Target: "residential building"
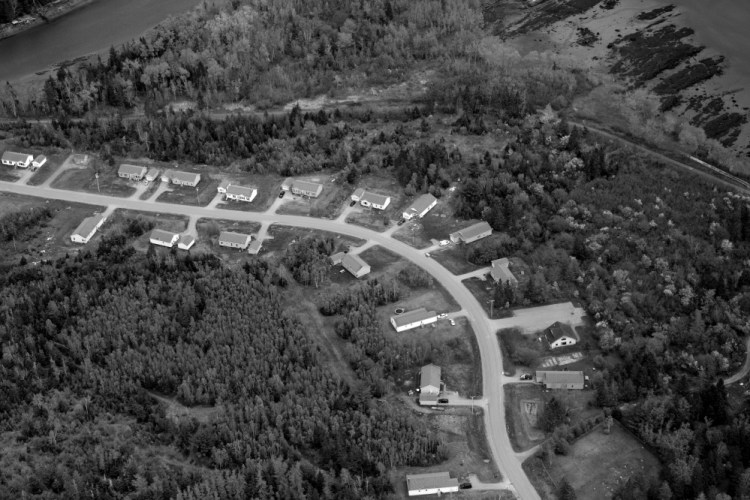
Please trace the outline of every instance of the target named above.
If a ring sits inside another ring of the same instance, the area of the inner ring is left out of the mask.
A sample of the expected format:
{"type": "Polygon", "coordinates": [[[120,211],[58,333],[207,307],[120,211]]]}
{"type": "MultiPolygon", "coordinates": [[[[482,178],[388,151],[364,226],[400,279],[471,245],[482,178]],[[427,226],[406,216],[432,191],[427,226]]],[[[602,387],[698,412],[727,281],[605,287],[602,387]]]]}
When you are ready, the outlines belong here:
{"type": "Polygon", "coordinates": [[[391,202],[391,198],[387,196],[365,191],[361,197],[359,201],[362,206],[375,208],[381,210],[385,210],[391,202]]]}
{"type": "Polygon", "coordinates": [[[171,248],[180,238],[180,234],[158,229],[153,229],[150,235],[150,243],[171,248]]]}
{"type": "Polygon", "coordinates": [[[84,244],[89,242],[96,232],[106,220],[105,216],[101,214],[98,214],[84,219],[71,235],[71,240],[75,243],[79,243],[84,244]]]}
{"type": "Polygon", "coordinates": [[[552,349],[577,344],[577,336],[574,330],[570,325],[559,322],[554,322],[545,332],[545,338],[552,349]]]}
{"type": "Polygon", "coordinates": [[[245,187],[237,185],[229,184],[226,189],[226,199],[239,201],[252,202],[257,195],[257,189],[252,187],[245,187]]]}
{"type": "Polygon", "coordinates": [[[167,183],[171,182],[171,179],[175,172],[171,169],[166,169],[161,175],[161,181],[163,182],[167,182],[167,183]]]}
{"type": "Polygon", "coordinates": [[[444,493],[459,492],[459,484],[457,478],[451,478],[449,472],[434,472],[436,473],[414,474],[407,474],[406,477],[408,493],[409,496],[429,495],[440,495],[444,493]]]}
{"type": "Polygon", "coordinates": [[[432,194],[424,194],[415,200],[402,214],[404,219],[409,220],[413,218],[422,218],[437,204],[437,200],[432,194]]]}
{"type": "Polygon", "coordinates": [[[582,371],[536,371],[536,381],[544,385],[548,389],[567,389],[582,390],[584,387],[584,375],[582,371]]]}
{"type": "Polygon", "coordinates": [[[32,162],[32,167],[34,168],[38,168],[44,165],[47,161],[47,157],[44,155],[39,154],[32,162]]]}
{"type": "Polygon", "coordinates": [[[159,178],[160,171],[159,169],[155,167],[150,167],[152,168],[149,168],[146,174],[145,179],[150,182],[152,182],[159,178]]]}
{"type": "Polygon", "coordinates": [[[343,257],[341,262],[344,268],[352,274],[355,278],[359,278],[365,275],[370,273],[371,269],[369,265],[361,258],[358,256],[347,253],[343,257]]]}
{"type": "Polygon", "coordinates": [[[467,244],[486,237],[492,234],[492,228],[487,222],[483,221],[458,231],[451,234],[450,238],[453,243],[457,243],[460,241],[467,244]]]}
{"type": "Polygon", "coordinates": [[[321,193],[323,188],[322,184],[307,181],[299,180],[294,180],[291,184],[291,190],[293,194],[311,197],[312,198],[317,198],[321,193]]]}
{"type": "Polygon", "coordinates": [[[182,234],[179,238],[178,243],[177,241],[178,248],[184,250],[188,250],[194,245],[196,240],[194,236],[187,234],[182,234]]]}
{"type": "Polygon", "coordinates": [[[248,247],[248,253],[252,255],[256,255],[260,252],[262,245],[262,241],[257,239],[256,239],[252,241],[248,247]]]}
{"type": "Polygon", "coordinates": [[[33,156],[29,154],[7,151],[3,153],[1,160],[3,165],[7,165],[22,168],[28,168],[33,160],[33,156]]]}
{"type": "Polygon", "coordinates": [[[396,330],[397,332],[401,332],[425,325],[437,322],[437,314],[433,311],[429,311],[424,308],[420,308],[415,310],[391,317],[390,320],[392,325],[396,330]]]}
{"type": "Polygon", "coordinates": [[[225,247],[238,248],[244,250],[248,247],[251,241],[251,236],[247,234],[240,233],[228,231],[221,231],[219,238],[219,245],[225,247]]]}
{"type": "Polygon", "coordinates": [[[139,181],[143,179],[147,172],[147,167],[143,166],[134,165],[128,164],[121,164],[118,170],[118,176],[122,178],[126,178],[130,180],[139,181]]]}
{"type": "Polygon", "coordinates": [[[178,171],[174,170],[176,171],[171,171],[170,179],[172,184],[194,187],[200,182],[201,176],[199,173],[186,172],[182,171],[178,171]]]}
{"type": "Polygon", "coordinates": [[[226,194],[227,188],[231,185],[231,181],[229,180],[223,180],[219,185],[217,188],[217,192],[220,194],[226,194]]]}
{"type": "Polygon", "coordinates": [[[347,255],[346,252],[337,252],[329,257],[333,265],[337,265],[342,263],[344,257],[347,255]]]}
{"type": "Polygon", "coordinates": [[[441,368],[438,366],[433,364],[429,364],[421,367],[420,378],[420,390],[419,403],[422,405],[430,405],[437,404],[438,396],[441,389],[441,368]]]}
{"type": "Polygon", "coordinates": [[[509,268],[510,262],[508,258],[500,258],[492,261],[490,274],[494,281],[502,283],[508,283],[514,287],[518,285],[518,281],[509,268]]]}
{"type": "Polygon", "coordinates": [[[283,191],[287,191],[291,190],[292,185],[294,181],[294,179],[290,177],[289,177],[282,181],[281,188],[283,191]]]}

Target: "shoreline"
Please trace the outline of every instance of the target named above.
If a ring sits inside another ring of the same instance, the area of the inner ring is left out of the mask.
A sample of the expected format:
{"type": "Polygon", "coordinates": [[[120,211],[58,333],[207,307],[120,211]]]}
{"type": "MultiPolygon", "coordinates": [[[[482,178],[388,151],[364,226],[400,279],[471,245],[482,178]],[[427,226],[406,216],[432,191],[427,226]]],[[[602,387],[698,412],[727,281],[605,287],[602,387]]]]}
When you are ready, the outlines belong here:
{"type": "Polygon", "coordinates": [[[60,4],[44,9],[44,12],[36,16],[32,22],[15,25],[8,23],[3,25],[0,29],[0,40],[12,37],[37,27],[42,26],[62,17],[76,10],[91,4],[97,0],[68,0],[64,3],[60,4]]]}

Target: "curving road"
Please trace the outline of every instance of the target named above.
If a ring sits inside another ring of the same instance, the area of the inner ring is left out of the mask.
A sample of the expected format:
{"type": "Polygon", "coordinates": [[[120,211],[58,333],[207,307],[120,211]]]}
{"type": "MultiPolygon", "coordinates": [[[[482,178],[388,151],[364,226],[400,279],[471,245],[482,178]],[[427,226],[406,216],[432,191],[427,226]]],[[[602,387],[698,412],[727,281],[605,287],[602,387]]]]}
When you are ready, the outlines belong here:
{"type": "Polygon", "coordinates": [[[459,279],[434,260],[425,256],[424,252],[411,247],[384,234],[337,220],[329,220],[300,216],[245,212],[213,208],[179,205],[154,201],[121,198],[82,192],[69,191],[40,186],[35,187],[0,181],[0,190],[24,195],[104,206],[110,210],[120,208],[148,212],[184,215],[192,219],[202,217],[312,228],[341,234],[371,241],[413,262],[431,274],[456,300],[464,312],[475,333],[480,351],[483,377],[483,395],[486,400],[485,423],[489,446],[498,466],[512,486],[519,498],[526,500],[536,500],[540,498],[535,489],[525,474],[511,446],[507,432],[504,405],[504,395],[501,383],[503,368],[499,345],[495,337],[495,329],[480,304],[459,279]]]}

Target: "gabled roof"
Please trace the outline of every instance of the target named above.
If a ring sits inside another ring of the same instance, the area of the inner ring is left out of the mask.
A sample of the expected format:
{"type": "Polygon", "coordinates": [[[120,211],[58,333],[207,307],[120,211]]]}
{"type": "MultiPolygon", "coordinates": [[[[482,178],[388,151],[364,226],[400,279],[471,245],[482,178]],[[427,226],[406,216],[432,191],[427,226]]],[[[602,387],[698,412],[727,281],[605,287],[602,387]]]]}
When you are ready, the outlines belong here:
{"type": "Polygon", "coordinates": [[[97,227],[104,218],[104,214],[98,214],[93,216],[85,218],[79,225],[73,233],[73,235],[78,235],[84,238],[88,237],[97,227]]]}
{"type": "Polygon", "coordinates": [[[24,162],[28,161],[32,159],[32,155],[25,153],[20,153],[8,151],[5,151],[2,156],[2,160],[5,161],[19,162],[24,162]]]}
{"type": "Polygon", "coordinates": [[[39,163],[47,160],[47,158],[45,155],[41,154],[34,158],[34,160],[32,161],[39,163]]]}
{"type": "Polygon", "coordinates": [[[262,240],[257,239],[252,241],[248,247],[248,252],[251,254],[257,254],[260,250],[262,246],[262,240]]]}
{"type": "Polygon", "coordinates": [[[480,222],[472,225],[456,232],[463,240],[470,239],[474,238],[484,233],[493,231],[491,227],[485,220],[480,222]]]}
{"type": "Polygon", "coordinates": [[[199,181],[200,174],[198,173],[187,172],[183,171],[179,171],[173,170],[171,173],[171,179],[176,180],[180,182],[186,182],[191,183],[199,181]]]}
{"type": "Polygon", "coordinates": [[[369,266],[365,261],[358,256],[346,253],[343,257],[341,262],[344,268],[351,273],[355,275],[364,268],[369,266]]]}
{"type": "Polygon", "coordinates": [[[118,174],[138,175],[142,176],[146,174],[147,170],[146,166],[141,166],[129,164],[121,164],[118,170],[118,174]]]}
{"type": "Polygon", "coordinates": [[[345,252],[337,252],[329,257],[333,265],[337,265],[341,263],[346,254],[345,252]]]}
{"type": "Polygon", "coordinates": [[[172,243],[175,237],[175,236],[179,236],[178,233],[174,233],[160,229],[153,229],[150,235],[150,239],[163,242],[172,243]]]}
{"type": "Polygon", "coordinates": [[[436,317],[436,313],[433,311],[429,311],[424,308],[420,308],[392,317],[397,327],[407,325],[415,322],[420,321],[434,317],[436,317]]]}
{"type": "Polygon", "coordinates": [[[228,231],[223,231],[220,233],[219,240],[220,242],[224,242],[243,245],[247,243],[251,236],[246,234],[228,231]]]}
{"type": "Polygon", "coordinates": [[[232,181],[230,180],[225,179],[219,184],[218,188],[223,189],[221,188],[225,189],[230,185],[232,181]]]}
{"type": "Polygon", "coordinates": [[[441,367],[433,364],[429,364],[421,367],[421,376],[420,387],[424,387],[430,385],[435,387],[440,388],[441,372],[441,367]]]}
{"type": "Polygon", "coordinates": [[[416,474],[406,474],[407,486],[409,491],[436,489],[439,488],[458,487],[458,479],[450,477],[449,472],[434,472],[436,473],[416,474]]]}
{"type": "Polygon", "coordinates": [[[546,330],[545,335],[546,339],[551,343],[565,336],[575,339],[576,337],[575,333],[573,329],[570,325],[563,323],[559,322],[555,322],[546,330]]]}
{"type": "Polygon", "coordinates": [[[490,274],[495,281],[503,282],[509,282],[512,284],[517,284],[518,280],[509,269],[510,262],[508,258],[500,258],[492,261],[491,265],[492,267],[490,274]]]}
{"type": "Polygon", "coordinates": [[[404,212],[411,212],[415,214],[420,214],[429,207],[432,203],[438,201],[433,195],[429,194],[423,194],[412,203],[404,212]]]}
{"type": "Polygon", "coordinates": [[[257,193],[257,189],[253,187],[247,187],[231,184],[226,187],[226,193],[231,195],[251,197],[256,193],[257,193]]]}
{"type": "Polygon", "coordinates": [[[584,384],[584,375],[582,371],[536,371],[536,378],[537,382],[548,384],[575,384],[584,384]]]}
{"type": "Polygon", "coordinates": [[[360,200],[365,193],[365,190],[362,188],[357,188],[352,195],[352,197],[360,198],[360,200]]]}
{"type": "Polygon", "coordinates": [[[178,241],[178,245],[186,246],[190,247],[191,246],[195,243],[195,237],[191,235],[187,234],[182,234],[179,240],[178,241]]]}
{"type": "Polygon", "coordinates": [[[294,180],[291,185],[292,189],[296,189],[308,192],[316,192],[320,189],[322,189],[322,184],[301,180],[294,180]]]}
{"type": "Polygon", "coordinates": [[[361,201],[366,201],[374,205],[382,206],[388,201],[390,197],[388,196],[378,194],[367,191],[365,191],[360,198],[361,201]]]}
{"type": "Polygon", "coordinates": [[[159,175],[160,171],[160,169],[156,167],[152,167],[148,169],[147,176],[155,177],[159,175]]]}

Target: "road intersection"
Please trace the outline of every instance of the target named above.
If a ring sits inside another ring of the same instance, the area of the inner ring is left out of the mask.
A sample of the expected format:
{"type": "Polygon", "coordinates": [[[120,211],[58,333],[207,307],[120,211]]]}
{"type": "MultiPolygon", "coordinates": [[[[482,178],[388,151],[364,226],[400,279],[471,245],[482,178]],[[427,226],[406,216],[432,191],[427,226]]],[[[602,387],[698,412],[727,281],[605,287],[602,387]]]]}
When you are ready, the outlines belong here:
{"type": "Polygon", "coordinates": [[[540,497],[524,472],[516,453],[512,449],[506,426],[503,389],[501,383],[503,371],[502,357],[495,333],[497,329],[476,299],[457,277],[433,259],[426,257],[424,252],[390,237],[391,232],[381,233],[359,226],[351,225],[340,219],[334,220],[292,215],[279,215],[270,210],[266,212],[248,212],[196,206],[180,205],[149,200],[143,200],[56,189],[44,185],[36,187],[10,182],[0,181],[0,190],[17,194],[101,206],[110,211],[118,208],[152,213],[183,215],[194,221],[200,218],[210,218],[261,223],[266,228],[273,223],[284,226],[302,227],[346,235],[379,245],[411,261],[432,275],[458,303],[475,333],[481,356],[483,379],[483,402],[485,425],[490,448],[498,466],[511,489],[523,500],[536,500],[540,497]]]}

